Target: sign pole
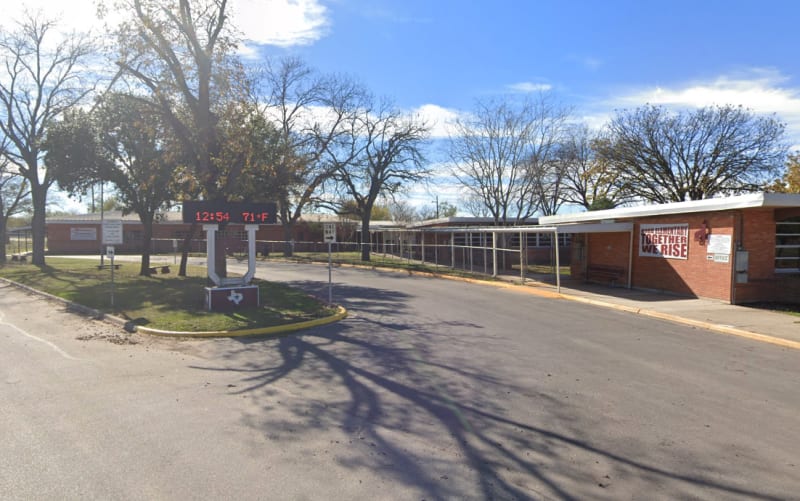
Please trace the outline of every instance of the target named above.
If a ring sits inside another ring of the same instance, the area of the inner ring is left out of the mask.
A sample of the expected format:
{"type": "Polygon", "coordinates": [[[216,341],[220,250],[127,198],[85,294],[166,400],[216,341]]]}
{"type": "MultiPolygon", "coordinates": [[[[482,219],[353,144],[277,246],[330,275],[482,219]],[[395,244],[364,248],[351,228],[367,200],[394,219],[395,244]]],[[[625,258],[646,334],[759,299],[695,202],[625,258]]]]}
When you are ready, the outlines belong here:
{"type": "Polygon", "coordinates": [[[324,223],[323,230],[324,240],[328,245],[328,273],[329,277],[328,290],[328,303],[332,305],[332,243],[336,242],[336,228],[335,223],[324,223]]]}
{"type": "Polygon", "coordinates": [[[110,259],[111,281],[111,287],[110,302],[113,310],[114,304],[114,300],[115,278],[115,268],[114,264],[115,250],[114,246],[108,245],[106,249],[106,256],[110,259]]]}
{"type": "Polygon", "coordinates": [[[332,243],[328,241],[328,303],[332,305],[332,252],[331,247],[332,249],[332,243]]]}

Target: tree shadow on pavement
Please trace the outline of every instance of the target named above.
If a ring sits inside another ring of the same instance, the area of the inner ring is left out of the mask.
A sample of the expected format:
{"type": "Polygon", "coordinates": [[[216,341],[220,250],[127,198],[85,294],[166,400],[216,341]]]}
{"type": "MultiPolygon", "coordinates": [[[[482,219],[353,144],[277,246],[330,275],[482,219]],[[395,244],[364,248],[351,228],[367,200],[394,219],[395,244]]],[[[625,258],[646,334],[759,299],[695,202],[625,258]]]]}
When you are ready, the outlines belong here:
{"type": "MultiPolygon", "coordinates": [[[[696,497],[698,490],[712,497],[766,499],[778,498],[719,481],[698,462],[695,475],[672,471],[644,458],[626,457],[592,443],[591,430],[585,430],[561,397],[532,390],[529,386],[493,375],[491,369],[469,360],[452,357],[441,348],[451,343],[470,343],[481,336],[482,326],[463,322],[434,322],[423,319],[396,321],[395,313],[408,308],[406,295],[392,291],[362,287],[347,287],[345,306],[354,310],[352,317],[343,322],[276,339],[245,339],[232,342],[220,366],[194,367],[203,370],[234,372],[241,378],[232,393],[247,395],[259,410],[243,417],[244,422],[284,448],[296,447],[299,440],[312,438],[330,445],[323,453],[331,454],[337,466],[352,471],[365,471],[414,491],[428,499],[581,499],[616,498],[609,479],[646,478],[646,485],[669,485],[669,497],[696,497]],[[509,410],[507,400],[522,398],[530,410],[523,414],[509,410]],[[587,472],[586,464],[604,464],[587,472]]],[[[291,284],[314,291],[318,283],[298,282],[291,284]]]]}

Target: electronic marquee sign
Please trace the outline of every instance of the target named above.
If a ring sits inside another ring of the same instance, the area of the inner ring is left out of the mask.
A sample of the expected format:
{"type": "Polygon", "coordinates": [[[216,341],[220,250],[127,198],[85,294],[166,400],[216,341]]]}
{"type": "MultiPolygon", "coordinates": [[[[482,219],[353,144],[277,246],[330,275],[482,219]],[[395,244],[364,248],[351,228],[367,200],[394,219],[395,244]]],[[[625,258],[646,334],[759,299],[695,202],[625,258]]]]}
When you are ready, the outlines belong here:
{"type": "Polygon", "coordinates": [[[184,201],[182,209],[183,223],[223,224],[227,223],[248,224],[277,224],[277,205],[271,202],[263,203],[239,202],[191,201],[184,201]]]}

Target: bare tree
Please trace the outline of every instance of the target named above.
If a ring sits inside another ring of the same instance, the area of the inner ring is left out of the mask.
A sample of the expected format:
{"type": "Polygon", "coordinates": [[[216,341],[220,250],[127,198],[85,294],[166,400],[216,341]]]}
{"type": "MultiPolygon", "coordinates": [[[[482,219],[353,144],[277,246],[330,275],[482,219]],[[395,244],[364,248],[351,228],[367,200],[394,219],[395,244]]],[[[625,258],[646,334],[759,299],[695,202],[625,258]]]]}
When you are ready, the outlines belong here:
{"type": "Polygon", "coordinates": [[[783,143],[785,126],[774,117],[761,117],[739,106],[727,105],[674,113],[661,106],[646,106],[630,111],[619,111],[608,125],[609,141],[598,143],[597,154],[603,159],[611,163],[615,174],[623,180],[634,196],[656,203],[676,202],[709,198],[717,195],[760,190],[781,171],[786,155],[786,147],[783,143]]]}
{"type": "Polygon", "coordinates": [[[48,190],[55,181],[43,164],[43,153],[41,146],[47,131],[65,112],[82,102],[93,89],[93,85],[85,80],[84,66],[96,50],[87,35],[75,33],[58,38],[55,21],[45,19],[40,15],[29,15],[17,24],[16,30],[0,34],[0,62],[5,72],[0,81],[0,132],[7,138],[8,144],[3,153],[18,173],[26,179],[31,195],[33,210],[32,225],[33,249],[32,264],[45,265],[45,221],[48,190]]]}
{"type": "Polygon", "coordinates": [[[423,180],[429,172],[425,167],[421,148],[429,133],[429,127],[418,118],[405,115],[384,99],[375,107],[363,108],[349,120],[345,135],[338,137],[326,151],[326,160],[334,166],[336,172],[329,182],[336,196],[326,204],[340,212],[343,201],[353,201],[356,215],[361,218],[362,261],[370,261],[370,236],[369,229],[373,208],[379,196],[393,197],[409,184],[423,180]]]}
{"type": "Polygon", "coordinates": [[[479,194],[471,193],[461,200],[460,207],[469,214],[474,217],[491,217],[491,214],[483,198],[479,194]]]}
{"type": "Polygon", "coordinates": [[[538,212],[554,213],[560,205],[561,173],[555,160],[557,150],[569,112],[555,103],[548,95],[540,94],[536,100],[529,100],[516,104],[507,100],[479,101],[471,116],[457,121],[449,142],[449,153],[453,168],[453,174],[472,196],[482,201],[496,224],[518,223],[538,212]]]}
{"type": "Polygon", "coordinates": [[[399,199],[391,202],[389,207],[391,220],[398,222],[412,222],[420,220],[420,213],[406,200],[399,199]]]}
{"type": "MultiPolygon", "coordinates": [[[[13,216],[22,212],[30,208],[30,200],[27,180],[13,170],[9,168],[10,162],[0,154],[0,264],[7,262],[6,249],[6,243],[8,239],[8,235],[7,231],[9,219],[13,216]]],[[[4,150],[4,145],[0,143],[0,153],[4,150]]]]}
{"type": "Polygon", "coordinates": [[[366,102],[367,94],[363,87],[344,77],[319,75],[298,58],[287,58],[268,68],[266,81],[269,91],[267,113],[276,123],[279,133],[279,140],[274,149],[272,166],[265,173],[273,179],[272,185],[279,209],[279,214],[284,230],[284,255],[291,256],[294,227],[301,216],[304,208],[315,199],[321,186],[335,173],[335,164],[323,160],[323,155],[333,141],[345,132],[345,126],[366,102]]]}
{"type": "Polygon", "coordinates": [[[588,210],[593,210],[601,208],[608,209],[627,203],[629,199],[623,181],[615,175],[608,162],[596,155],[595,149],[601,142],[606,140],[592,133],[586,125],[578,125],[569,129],[567,136],[562,144],[558,157],[563,174],[563,183],[562,198],[564,202],[581,206],[588,210]]]}

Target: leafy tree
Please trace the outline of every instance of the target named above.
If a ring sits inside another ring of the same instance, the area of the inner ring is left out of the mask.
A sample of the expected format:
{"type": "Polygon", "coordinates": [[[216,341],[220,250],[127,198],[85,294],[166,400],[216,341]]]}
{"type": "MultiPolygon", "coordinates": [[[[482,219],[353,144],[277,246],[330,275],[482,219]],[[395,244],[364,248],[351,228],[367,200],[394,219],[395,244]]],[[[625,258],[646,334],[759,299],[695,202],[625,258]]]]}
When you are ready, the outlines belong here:
{"type": "Polygon", "coordinates": [[[32,225],[33,249],[32,264],[45,265],[45,222],[48,191],[55,179],[42,163],[44,153],[41,145],[48,130],[64,113],[80,104],[93,89],[84,76],[93,74],[82,70],[94,52],[93,44],[86,35],[76,33],[55,40],[55,21],[29,15],[16,25],[16,30],[0,33],[0,62],[6,71],[0,81],[0,133],[9,141],[2,154],[25,180],[30,191],[33,210],[32,225]]]}
{"type": "Polygon", "coordinates": [[[182,163],[183,157],[180,146],[153,107],[130,95],[118,94],[108,94],[97,111],[99,136],[104,150],[113,160],[113,165],[104,172],[103,179],[113,184],[124,213],[135,212],[143,224],[141,275],[148,275],[150,267],[150,254],[153,224],[158,211],[169,207],[170,202],[175,199],[176,187],[175,175],[182,163]]]}
{"type": "Polygon", "coordinates": [[[546,214],[554,213],[560,205],[560,194],[562,175],[555,157],[564,129],[568,112],[555,104],[548,95],[540,95],[538,99],[516,103],[508,101],[479,101],[470,117],[458,120],[449,142],[449,153],[453,168],[453,174],[468,191],[473,200],[480,200],[497,224],[518,223],[540,211],[546,214]]]}
{"type": "Polygon", "coordinates": [[[708,198],[723,194],[762,190],[768,180],[778,173],[787,151],[783,141],[785,126],[774,117],[761,117],[741,107],[728,105],[674,113],[661,106],[645,106],[632,111],[620,110],[607,127],[609,141],[598,143],[596,151],[600,158],[610,163],[614,172],[626,185],[633,196],[656,203],[676,202],[708,198]]]}
{"type": "MultiPolygon", "coordinates": [[[[145,102],[152,103],[171,129],[189,160],[190,172],[206,200],[227,200],[234,191],[232,186],[240,181],[246,155],[234,156],[240,163],[222,162],[225,129],[220,127],[222,114],[230,109],[231,103],[244,102],[251,91],[251,84],[233,54],[236,45],[228,25],[227,0],[120,0],[116,7],[130,15],[129,21],[123,24],[118,33],[119,58],[117,63],[123,75],[128,76],[149,92],[151,98],[145,102]]],[[[216,272],[224,278],[227,270],[222,235],[218,232],[216,272]]],[[[186,256],[184,251],[180,272],[185,274],[186,256]]]]}
{"type": "Polygon", "coordinates": [[[118,211],[122,211],[126,210],[124,203],[121,198],[116,195],[111,195],[104,198],[102,202],[102,211],[105,212],[118,211]]]}
{"type": "Polygon", "coordinates": [[[56,181],[61,189],[72,195],[84,195],[94,186],[103,180],[104,174],[113,167],[113,160],[104,149],[99,138],[98,127],[89,113],[78,108],[65,113],[62,120],[52,125],[42,145],[51,177],[56,181]]]}
{"type": "Polygon", "coordinates": [[[438,202],[437,200],[437,204],[433,206],[426,205],[418,210],[418,219],[423,220],[454,217],[458,211],[458,207],[446,201],[438,202]]]}
{"type": "Polygon", "coordinates": [[[591,202],[588,207],[586,207],[588,211],[606,210],[615,208],[617,205],[615,201],[611,199],[602,196],[600,197],[593,198],[591,202]]]}
{"type": "MultiPolygon", "coordinates": [[[[335,169],[329,184],[339,200],[354,200],[356,205],[355,213],[361,220],[362,261],[370,261],[370,246],[366,245],[370,240],[369,227],[373,209],[379,196],[393,197],[408,184],[422,180],[429,172],[425,167],[421,148],[428,135],[428,126],[416,118],[404,115],[385,100],[377,105],[363,108],[349,118],[345,134],[338,137],[326,150],[326,159],[335,169]]],[[[339,213],[344,208],[334,202],[326,203],[339,213]]]]}
{"type": "Polygon", "coordinates": [[[109,93],[103,99],[91,117],[84,113],[71,114],[48,134],[47,157],[61,188],[72,193],[85,191],[86,187],[99,182],[111,182],[116,188],[116,200],[122,207],[123,213],[136,212],[143,226],[141,275],[149,275],[152,232],[155,215],[159,210],[168,206],[175,196],[175,173],[181,164],[182,157],[180,148],[154,108],[137,96],[109,93]]]}
{"type": "Polygon", "coordinates": [[[768,188],[769,191],[781,193],[800,193],[800,153],[793,153],[788,155],[785,167],[786,170],[781,178],[774,181],[768,188]]]}

